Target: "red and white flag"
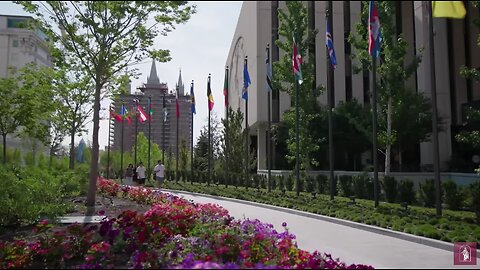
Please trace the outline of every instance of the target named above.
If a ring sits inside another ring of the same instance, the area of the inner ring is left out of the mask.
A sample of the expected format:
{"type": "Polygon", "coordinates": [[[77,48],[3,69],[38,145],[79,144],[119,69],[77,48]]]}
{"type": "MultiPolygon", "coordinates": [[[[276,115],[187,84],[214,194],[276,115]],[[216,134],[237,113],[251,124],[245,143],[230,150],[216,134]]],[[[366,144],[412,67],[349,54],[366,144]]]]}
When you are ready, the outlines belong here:
{"type": "Polygon", "coordinates": [[[147,115],[139,105],[137,105],[137,111],[139,112],[139,116],[140,120],[142,123],[146,121],[148,119],[147,116],[147,115]]]}

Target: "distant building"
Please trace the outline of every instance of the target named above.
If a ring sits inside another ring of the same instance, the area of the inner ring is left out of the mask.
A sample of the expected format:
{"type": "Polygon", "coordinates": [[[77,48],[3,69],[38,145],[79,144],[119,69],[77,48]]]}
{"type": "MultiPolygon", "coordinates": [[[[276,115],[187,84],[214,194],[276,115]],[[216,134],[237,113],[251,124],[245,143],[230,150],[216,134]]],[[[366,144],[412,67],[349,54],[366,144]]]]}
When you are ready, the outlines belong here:
{"type": "MultiPolygon", "coordinates": [[[[46,42],[46,35],[42,32],[38,30],[34,31],[27,28],[27,22],[33,18],[28,16],[0,15],[0,77],[4,78],[10,76],[11,72],[15,72],[29,63],[35,63],[40,66],[52,66],[51,57],[46,42]]],[[[10,149],[17,148],[21,148],[27,151],[33,151],[44,152],[46,148],[37,140],[33,139],[26,139],[22,142],[18,139],[7,135],[7,144],[10,149]]]]}
{"type": "MultiPolygon", "coordinates": [[[[153,60],[150,74],[146,83],[133,94],[127,94],[121,95],[113,101],[112,108],[119,114],[123,103],[132,117],[131,125],[125,120],[124,127],[123,151],[131,151],[135,144],[135,118],[132,114],[136,111],[134,105],[134,99],[138,99],[140,105],[148,116],[149,110],[148,103],[151,96],[152,106],[151,141],[159,146],[160,150],[165,149],[166,153],[169,151],[175,156],[176,144],[176,132],[177,122],[176,115],[175,90],[168,90],[167,83],[161,83],[158,77],[155,64],[153,60]],[[168,113],[165,118],[165,108],[168,113]]],[[[184,86],[180,70],[179,79],[176,88],[179,92],[179,106],[180,110],[179,125],[179,146],[183,139],[187,148],[190,152],[190,142],[193,135],[191,131],[192,120],[190,96],[184,94],[184,86]]],[[[114,126],[113,144],[112,149],[116,151],[121,151],[121,143],[122,123],[115,121],[114,126]]],[[[142,123],[138,119],[138,133],[143,132],[148,140],[148,120],[142,123]]]]}

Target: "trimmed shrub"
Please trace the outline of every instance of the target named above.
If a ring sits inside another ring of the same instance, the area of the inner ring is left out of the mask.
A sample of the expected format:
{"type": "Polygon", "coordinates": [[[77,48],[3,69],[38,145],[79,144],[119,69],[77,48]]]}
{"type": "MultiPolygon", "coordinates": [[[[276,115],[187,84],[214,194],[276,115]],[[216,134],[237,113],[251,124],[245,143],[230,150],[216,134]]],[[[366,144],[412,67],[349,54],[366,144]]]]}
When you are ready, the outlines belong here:
{"type": "Polygon", "coordinates": [[[260,181],[260,188],[265,189],[267,189],[268,176],[264,175],[262,175],[260,181]]]}
{"type": "Polygon", "coordinates": [[[410,205],[414,203],[415,202],[415,198],[414,183],[411,181],[407,179],[403,179],[399,182],[398,189],[398,199],[402,202],[406,202],[410,205]]]}
{"type": "Polygon", "coordinates": [[[352,176],[347,175],[343,175],[339,177],[340,191],[341,191],[340,195],[345,197],[349,197],[353,195],[353,191],[352,184],[353,183],[352,176]]]}
{"type": "MultiPolygon", "coordinates": [[[[270,183],[272,191],[273,190],[275,190],[276,189],[278,185],[279,178],[280,177],[271,175],[270,183]]],[[[268,184],[268,180],[267,178],[267,182],[268,184]]]]}
{"type": "MultiPolygon", "coordinates": [[[[333,180],[333,184],[334,196],[337,196],[338,194],[338,184],[337,186],[338,181],[338,177],[334,176],[333,180]]],[[[330,194],[330,179],[331,178],[327,177],[327,189],[325,194],[330,194]]]]}
{"type": "Polygon", "coordinates": [[[285,177],[286,176],[282,175],[280,176],[279,177],[279,182],[278,189],[281,191],[286,189],[285,184],[286,180],[285,182],[285,177]]]}
{"type": "Polygon", "coordinates": [[[393,203],[396,201],[397,193],[397,183],[394,177],[390,176],[386,176],[383,178],[382,185],[385,192],[387,202],[392,203],[393,203]]]}
{"type": "Polygon", "coordinates": [[[327,192],[326,187],[327,189],[328,183],[328,177],[324,175],[320,174],[316,176],[317,186],[318,193],[322,194],[326,194],[327,192]]]}
{"type": "Polygon", "coordinates": [[[316,192],[316,182],[312,176],[306,176],[305,180],[306,184],[306,192],[310,193],[315,192],[316,192]]]}
{"type": "MultiPolygon", "coordinates": [[[[420,197],[425,207],[434,207],[436,202],[436,195],[434,179],[427,179],[424,184],[420,184],[420,197]]],[[[442,190],[439,191],[441,192],[440,198],[441,200],[442,194],[442,190]]]]}
{"type": "Polygon", "coordinates": [[[456,183],[451,180],[448,180],[442,183],[444,191],[445,197],[445,201],[447,204],[449,209],[454,210],[458,210],[462,207],[464,198],[465,198],[464,194],[462,193],[460,188],[458,187],[456,183]]]}
{"type": "Polygon", "coordinates": [[[477,223],[480,224],[480,181],[477,181],[477,182],[470,185],[469,187],[472,199],[472,201],[471,205],[472,209],[476,214],[477,219],[477,223]]]}
{"type": "Polygon", "coordinates": [[[287,191],[292,191],[293,189],[293,187],[295,179],[293,174],[289,174],[286,179],[285,183],[285,187],[287,191]]]}
{"type": "Polygon", "coordinates": [[[367,183],[371,180],[366,172],[364,172],[364,173],[356,175],[352,177],[353,187],[354,193],[357,198],[365,199],[369,199],[368,196],[368,190],[367,183]]]}

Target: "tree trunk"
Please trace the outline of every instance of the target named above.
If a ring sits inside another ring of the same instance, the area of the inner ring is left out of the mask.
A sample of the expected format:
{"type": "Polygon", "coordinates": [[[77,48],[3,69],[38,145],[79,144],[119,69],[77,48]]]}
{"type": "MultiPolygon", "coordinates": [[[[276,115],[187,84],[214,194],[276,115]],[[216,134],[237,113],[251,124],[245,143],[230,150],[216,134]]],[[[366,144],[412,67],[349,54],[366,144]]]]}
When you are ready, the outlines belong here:
{"type": "Polygon", "coordinates": [[[3,139],[3,164],[6,164],[6,135],[7,135],[5,132],[3,135],[2,133],[3,139]]]}
{"type": "Polygon", "coordinates": [[[388,139],[386,147],[385,158],[385,176],[388,176],[390,173],[390,168],[391,160],[390,162],[391,156],[391,146],[390,137],[392,132],[391,128],[392,124],[391,113],[392,115],[392,101],[391,97],[388,98],[387,117],[387,137],[388,139]]]}
{"type": "Polygon", "coordinates": [[[51,146],[50,148],[49,163],[49,168],[51,167],[54,153],[54,150],[55,146],[51,146]]]}
{"type": "MultiPolygon", "coordinates": [[[[87,207],[94,207],[95,203],[96,190],[96,186],[98,175],[98,168],[99,146],[98,140],[99,138],[99,127],[100,97],[102,85],[100,83],[100,77],[97,73],[97,77],[95,93],[93,123],[93,133],[92,152],[90,168],[90,172],[89,183],[87,193],[87,207]]],[[[87,211],[87,215],[92,214],[91,211],[87,211]]]]}
{"type": "Polygon", "coordinates": [[[403,159],[402,154],[402,150],[399,150],[399,169],[401,173],[403,171],[403,167],[402,166],[403,162],[402,157],[403,159]]]}
{"type": "Polygon", "coordinates": [[[70,170],[72,170],[74,169],[75,159],[75,135],[76,131],[74,127],[73,128],[74,123],[70,132],[71,139],[70,148],[69,166],[70,170]]]}

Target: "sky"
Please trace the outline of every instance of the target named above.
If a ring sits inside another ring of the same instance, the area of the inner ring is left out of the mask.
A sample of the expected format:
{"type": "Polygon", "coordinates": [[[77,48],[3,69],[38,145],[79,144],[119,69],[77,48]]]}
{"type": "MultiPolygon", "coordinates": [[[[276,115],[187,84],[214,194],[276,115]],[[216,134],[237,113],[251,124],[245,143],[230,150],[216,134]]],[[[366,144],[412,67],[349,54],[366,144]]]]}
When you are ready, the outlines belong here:
{"type": "MultiPolygon", "coordinates": [[[[161,82],[167,83],[169,89],[173,90],[178,80],[180,68],[186,91],[190,89],[190,84],[193,79],[196,102],[196,114],[194,118],[194,143],[198,137],[203,126],[207,125],[208,115],[208,110],[206,89],[208,73],[212,74],[211,86],[215,104],[212,112],[220,118],[224,118],[223,85],[225,64],[233,37],[242,5],[242,1],[231,2],[219,1],[196,2],[192,1],[197,7],[197,11],[187,23],[178,25],[168,36],[160,36],[155,39],[153,49],[169,49],[172,60],[166,63],[156,63],[157,73],[161,82]]],[[[145,59],[142,63],[135,66],[141,74],[138,79],[131,78],[132,91],[146,82],[151,66],[151,59],[145,59]]],[[[0,6],[0,14],[11,15],[28,15],[17,3],[1,1],[0,6]]],[[[104,149],[108,143],[108,120],[102,120],[100,124],[100,135],[99,139],[100,149],[104,149]]],[[[89,133],[82,136],[87,143],[92,141],[92,134],[93,124],[91,120],[87,126],[89,133]]],[[[102,100],[101,108],[108,108],[111,102],[110,100],[102,100]]],[[[107,116],[107,112],[104,109],[100,115],[107,116]]],[[[63,143],[68,145],[68,139],[63,143]]]]}

